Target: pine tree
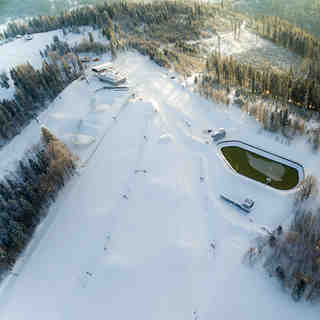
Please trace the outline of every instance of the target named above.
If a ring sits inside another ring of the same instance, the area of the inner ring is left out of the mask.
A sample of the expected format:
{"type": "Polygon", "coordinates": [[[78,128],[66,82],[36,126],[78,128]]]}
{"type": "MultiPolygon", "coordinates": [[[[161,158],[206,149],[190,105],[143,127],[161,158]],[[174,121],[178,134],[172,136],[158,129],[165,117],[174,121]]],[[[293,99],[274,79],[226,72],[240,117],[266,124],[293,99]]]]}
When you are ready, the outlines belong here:
{"type": "Polygon", "coordinates": [[[1,74],[0,72],[0,87],[7,89],[10,87],[9,80],[9,78],[6,72],[4,70],[1,74]]]}

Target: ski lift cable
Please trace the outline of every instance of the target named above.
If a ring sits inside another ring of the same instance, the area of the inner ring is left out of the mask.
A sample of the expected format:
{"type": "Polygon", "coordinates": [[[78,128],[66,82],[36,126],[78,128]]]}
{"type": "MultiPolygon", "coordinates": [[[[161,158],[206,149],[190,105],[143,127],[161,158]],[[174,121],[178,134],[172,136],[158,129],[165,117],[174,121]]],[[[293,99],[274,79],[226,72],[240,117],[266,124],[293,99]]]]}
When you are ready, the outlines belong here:
{"type": "Polygon", "coordinates": [[[126,109],[129,104],[130,100],[132,95],[129,95],[129,96],[123,104],[118,112],[115,117],[114,122],[112,122],[110,126],[107,127],[102,136],[90,154],[87,159],[82,162],[79,167],[81,168],[85,168],[93,157],[102,143],[104,139],[107,135],[112,129],[115,125],[119,117],[126,109]]]}

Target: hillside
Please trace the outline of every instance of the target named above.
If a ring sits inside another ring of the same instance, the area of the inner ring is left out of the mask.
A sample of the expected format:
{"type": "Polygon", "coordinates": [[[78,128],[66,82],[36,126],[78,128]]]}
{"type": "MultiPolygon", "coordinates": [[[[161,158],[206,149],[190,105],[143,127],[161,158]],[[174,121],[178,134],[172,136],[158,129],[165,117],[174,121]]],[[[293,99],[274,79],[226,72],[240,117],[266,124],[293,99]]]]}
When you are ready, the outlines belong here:
{"type": "MultiPolygon", "coordinates": [[[[50,211],[49,217],[39,229],[24,256],[13,271],[19,275],[9,278],[2,291],[2,318],[19,319],[45,316],[49,319],[72,318],[85,319],[91,315],[121,318],[131,315],[147,318],[209,319],[218,312],[223,319],[233,319],[235,315],[248,319],[254,319],[262,313],[266,319],[279,316],[299,319],[307,314],[309,319],[316,319],[319,310],[293,303],[272,283],[240,262],[252,238],[263,231],[262,226],[272,229],[291,218],[289,204],[291,198],[254,182],[244,180],[231,172],[217,154],[215,145],[205,143],[202,130],[206,128],[226,127],[228,138],[241,139],[292,158],[303,163],[307,171],[316,172],[317,157],[308,152],[303,142],[289,147],[275,141],[273,136],[261,134],[253,120],[241,115],[235,107],[226,110],[201,98],[181,85],[180,81],[170,79],[166,71],[136,53],[121,54],[115,62],[116,67],[126,72],[137,95],[117,118],[117,123],[112,118],[119,109],[105,92],[97,97],[97,104],[106,103],[111,106],[102,113],[87,112],[91,107],[86,94],[100,84],[90,77],[90,88],[83,82],[75,83],[63,93],[60,104],[50,107],[46,123],[59,137],[68,142],[67,135],[71,131],[69,116],[69,101],[82,101],[77,106],[79,115],[88,114],[83,119],[89,122],[106,119],[104,126],[108,131],[95,155],[66,188],[50,211]],[[246,217],[219,200],[219,193],[226,191],[248,195],[256,200],[257,208],[251,215],[246,217]],[[202,174],[206,182],[199,182],[202,174]],[[136,169],[148,172],[134,173],[136,169]],[[304,157],[307,151],[309,160],[304,157]],[[268,206],[271,200],[274,206],[268,206]]],[[[84,162],[88,156],[80,149],[72,147],[84,162]]]]}
{"type": "Polygon", "coordinates": [[[320,3],[316,0],[293,0],[289,2],[282,0],[260,0],[256,1],[248,0],[242,1],[234,1],[233,9],[252,14],[265,15],[269,15],[278,16],[289,21],[294,24],[296,24],[304,29],[305,29],[319,37],[320,35],[320,24],[319,20],[320,16],[320,3]]]}
{"type": "MultiPolygon", "coordinates": [[[[30,241],[0,284],[0,319],[86,319],[90,318],[189,319],[193,320],[228,319],[318,319],[320,304],[296,303],[275,278],[266,274],[262,263],[254,268],[243,262],[258,237],[271,239],[279,225],[289,231],[293,217],[297,189],[281,191],[238,174],[225,161],[218,147],[206,130],[226,129],[226,140],[239,140],[301,164],[305,174],[320,179],[318,167],[320,138],[318,94],[316,90],[320,74],[306,71],[308,64],[299,46],[284,46],[266,34],[273,22],[256,20],[217,5],[176,3],[132,4],[122,3],[77,9],[73,14],[66,12],[57,17],[42,17],[29,23],[11,24],[2,36],[8,40],[1,47],[0,70],[5,69],[11,77],[24,70],[18,66],[29,60],[33,74],[38,75],[51,64],[68,69],[76,60],[66,60],[71,50],[83,70],[66,87],[41,105],[16,135],[9,138],[0,150],[0,177],[6,185],[8,174],[20,181],[15,171],[18,161],[41,140],[41,128],[48,128],[77,159],[76,173],[63,187],[48,209],[47,217],[41,220],[30,241]],[[126,76],[127,82],[119,87],[111,88],[97,79],[90,67],[107,62],[126,76]],[[255,201],[254,208],[248,215],[220,199],[221,193],[237,199],[251,198],[255,201]],[[25,32],[33,32],[32,42],[11,37],[25,32]],[[281,94],[289,88],[287,96],[281,94]]],[[[15,98],[28,82],[22,76],[18,85],[10,79],[10,89],[0,88],[1,122],[9,117],[3,101],[15,98]]],[[[317,41],[302,34],[299,44],[314,44],[305,51],[317,54],[317,41]]],[[[308,209],[317,209],[317,202],[310,203],[308,209]]],[[[11,123],[19,116],[11,112],[11,123]]],[[[17,110],[21,110],[21,101],[17,100],[17,110]]],[[[0,193],[2,202],[6,196],[0,193]]]]}

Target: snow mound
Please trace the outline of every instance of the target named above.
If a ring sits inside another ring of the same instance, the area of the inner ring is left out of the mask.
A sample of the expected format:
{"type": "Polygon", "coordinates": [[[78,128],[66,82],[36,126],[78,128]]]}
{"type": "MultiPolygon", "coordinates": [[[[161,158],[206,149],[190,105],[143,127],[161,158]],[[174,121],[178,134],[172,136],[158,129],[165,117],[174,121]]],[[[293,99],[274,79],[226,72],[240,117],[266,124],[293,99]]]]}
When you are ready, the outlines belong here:
{"type": "Polygon", "coordinates": [[[94,112],[104,112],[110,109],[110,105],[106,104],[103,104],[96,106],[91,110],[94,112]]]}
{"type": "Polygon", "coordinates": [[[94,142],[95,142],[96,139],[93,137],[88,135],[82,134],[76,134],[69,137],[71,138],[71,142],[75,145],[88,145],[94,142]]]}
{"type": "Polygon", "coordinates": [[[164,134],[160,136],[158,142],[158,143],[163,144],[167,144],[174,141],[174,137],[170,134],[164,134]]]}
{"type": "Polygon", "coordinates": [[[89,135],[92,136],[97,137],[103,130],[103,126],[100,122],[98,118],[92,117],[87,116],[85,119],[81,119],[78,124],[77,129],[78,129],[76,133],[79,134],[89,135]]]}
{"type": "Polygon", "coordinates": [[[54,113],[53,113],[48,116],[50,117],[57,120],[73,119],[76,118],[72,115],[67,114],[58,112],[54,113]]]}

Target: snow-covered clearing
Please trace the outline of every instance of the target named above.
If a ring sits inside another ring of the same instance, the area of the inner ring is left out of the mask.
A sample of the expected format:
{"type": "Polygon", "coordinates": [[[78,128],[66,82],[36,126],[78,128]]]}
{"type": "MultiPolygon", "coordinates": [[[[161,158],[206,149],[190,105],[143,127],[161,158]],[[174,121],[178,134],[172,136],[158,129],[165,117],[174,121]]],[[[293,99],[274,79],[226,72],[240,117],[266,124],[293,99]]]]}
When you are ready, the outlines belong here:
{"type": "Polygon", "coordinates": [[[244,24],[241,28],[240,38],[235,40],[233,32],[222,33],[218,36],[214,35],[213,37],[196,41],[190,41],[190,43],[199,43],[200,47],[206,52],[219,52],[219,38],[220,36],[220,51],[223,56],[234,56],[244,62],[259,65],[269,65],[283,69],[290,69],[290,66],[298,67],[301,63],[301,59],[298,56],[286,49],[276,45],[270,41],[262,38],[246,29],[244,24]]]}
{"type": "MultiPolygon", "coordinates": [[[[89,82],[77,80],[64,91],[40,117],[40,121],[66,142],[85,164],[61,193],[46,219],[37,231],[32,242],[14,270],[19,275],[9,277],[2,283],[0,301],[0,318],[4,320],[35,319],[129,319],[227,319],[260,320],[279,319],[319,319],[319,307],[296,303],[260,270],[253,270],[242,264],[242,256],[250,246],[250,240],[262,231],[262,226],[272,229],[290,219],[290,205],[293,194],[280,192],[234,174],[221,159],[214,144],[207,144],[203,129],[225,127],[227,138],[241,140],[287,157],[303,164],[307,173],[311,171],[319,177],[317,156],[312,154],[303,139],[290,147],[275,141],[274,136],[261,132],[259,125],[235,107],[225,108],[205,100],[180,83],[179,78],[172,80],[168,72],[136,53],[122,53],[115,62],[118,69],[127,73],[132,92],[121,93],[104,90],[93,93],[102,84],[88,75],[89,82]],[[245,216],[218,198],[221,192],[233,193],[241,197],[249,196],[257,202],[251,215],[245,216]],[[73,145],[70,139],[74,133],[83,133],[96,139],[90,146],[73,145]]],[[[12,165],[12,158],[19,158],[23,149],[39,139],[39,124],[34,122],[1,151],[0,159],[11,158],[11,162],[3,161],[2,173],[12,165]]]]}
{"type": "Polygon", "coordinates": [[[87,32],[91,31],[95,39],[102,42],[102,37],[100,37],[100,33],[97,31],[93,31],[92,28],[86,27],[81,28],[81,33],[69,33],[64,37],[62,30],[51,31],[46,33],[37,33],[33,34],[33,39],[28,41],[23,38],[19,39],[15,39],[0,47],[1,56],[0,57],[0,66],[1,70],[9,70],[13,67],[19,64],[29,62],[36,68],[41,67],[42,63],[40,55],[40,50],[43,50],[46,46],[52,44],[54,36],[58,36],[60,40],[66,41],[71,45],[78,43],[84,38],[88,38],[87,32]]]}

